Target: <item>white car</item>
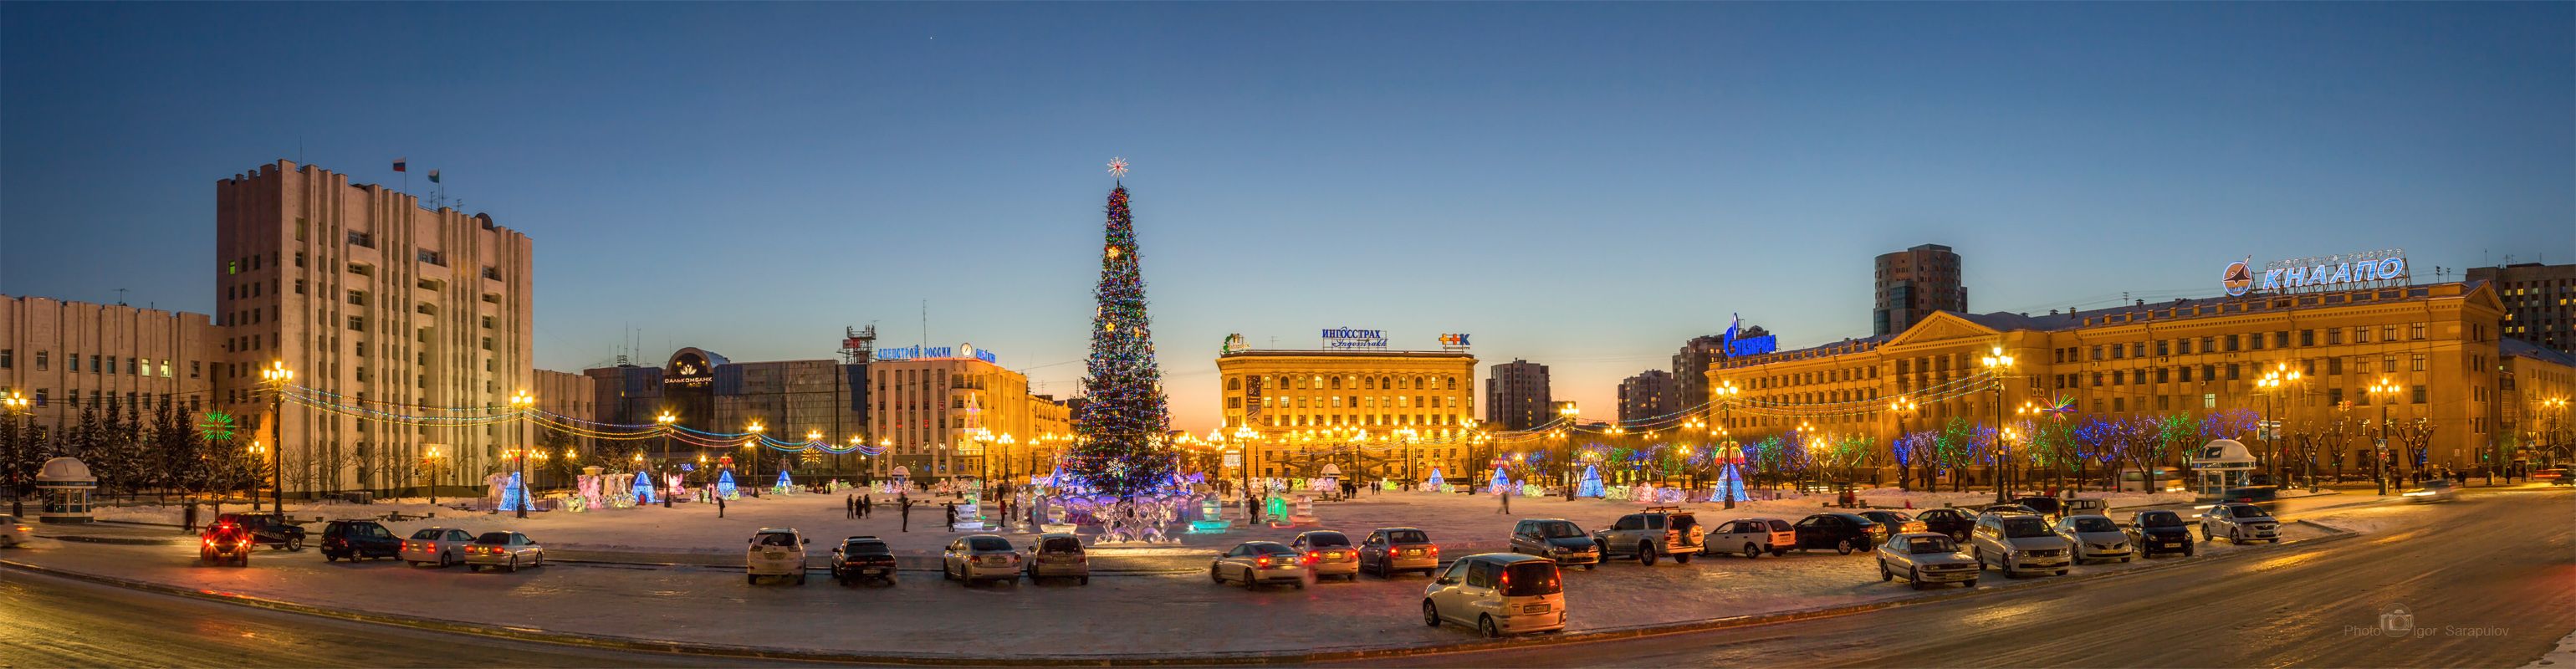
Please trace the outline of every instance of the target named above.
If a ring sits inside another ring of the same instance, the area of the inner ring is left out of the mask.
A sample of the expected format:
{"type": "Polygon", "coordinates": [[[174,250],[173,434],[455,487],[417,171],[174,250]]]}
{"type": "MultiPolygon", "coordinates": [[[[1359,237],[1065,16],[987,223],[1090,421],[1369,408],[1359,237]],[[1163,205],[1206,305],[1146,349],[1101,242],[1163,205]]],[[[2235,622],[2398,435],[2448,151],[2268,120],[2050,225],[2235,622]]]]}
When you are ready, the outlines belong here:
{"type": "Polygon", "coordinates": [[[970,586],[978,582],[993,581],[1017,582],[1025,559],[1007,539],[994,534],[977,534],[954,540],[943,553],[943,577],[961,581],[970,586]]]}
{"type": "Polygon", "coordinates": [[[2444,480],[2433,480],[2428,482],[2421,488],[2404,492],[2403,496],[2413,503],[2425,503],[2455,501],[2458,495],[2458,490],[2451,482],[2444,480]]]}
{"type": "Polygon", "coordinates": [[[474,542],[475,536],[458,528],[431,527],[418,530],[401,542],[399,557],[411,565],[433,564],[442,567],[461,562],[466,547],[474,542]]]}
{"type": "Polygon", "coordinates": [[[1567,620],[1559,568],[1550,558],[1510,553],[1487,553],[1460,558],[1427,585],[1421,606],[1426,625],[1437,628],[1447,621],[1472,626],[1483,636],[1563,630],[1567,620]]]}
{"type": "Polygon", "coordinates": [[[12,515],[0,514],[0,547],[14,547],[26,544],[32,537],[31,533],[32,528],[21,519],[12,515]]]}
{"type": "Polygon", "coordinates": [[[483,533],[465,548],[465,561],[470,571],[481,571],[487,568],[504,567],[513,573],[522,567],[542,567],[544,558],[543,546],[521,533],[496,531],[483,533]]]}
{"type": "Polygon", "coordinates": [[[1907,579],[1913,589],[1920,590],[1937,583],[1959,582],[1974,588],[1983,569],[1976,558],[1963,551],[1955,541],[1944,534],[1925,532],[1898,534],[1876,548],[1876,556],[1883,583],[1901,576],[1907,579]]]}
{"type": "Polygon", "coordinates": [[[747,583],[757,584],[762,576],[792,577],[796,585],[803,585],[806,579],[806,546],[811,540],[804,538],[794,528],[761,528],[749,540],[745,555],[747,583]]]}
{"type": "Polygon", "coordinates": [[[2269,512],[2258,506],[2246,503],[2226,502],[2211,506],[2202,514],[2200,522],[2204,542],[2220,536],[2227,537],[2231,542],[2240,544],[2253,541],[2280,542],[2279,523],[2269,512]]]}
{"type": "Polygon", "coordinates": [[[1282,544],[1269,541],[1250,541],[1239,544],[1213,560],[1209,571],[1212,582],[1222,585],[1230,578],[1240,582],[1248,590],[1265,583],[1285,583],[1303,590],[1306,573],[1301,552],[1282,544]]]}
{"type": "Polygon", "coordinates": [[[1971,533],[1972,551],[1981,565],[1992,565],[2003,571],[2008,578],[2019,578],[2026,573],[2051,573],[2064,576],[2071,566],[2071,543],[2051,530],[2046,520],[2034,514],[2016,513],[1988,513],[1980,516],[1971,533]]]}
{"type": "Polygon", "coordinates": [[[2097,515],[2072,515],[2060,519],[2052,529],[2073,546],[2075,562],[2080,563],[2090,560],[2129,562],[2136,556],[2136,550],[2127,533],[2108,517],[2097,515]]]}
{"type": "Polygon", "coordinates": [[[1797,548],[1797,539],[1794,527],[1788,521],[1775,518],[1754,517],[1723,522],[1709,534],[1703,544],[1704,555],[1739,551],[1745,558],[1755,558],[1766,552],[1775,557],[1784,555],[1790,550],[1797,548]]]}

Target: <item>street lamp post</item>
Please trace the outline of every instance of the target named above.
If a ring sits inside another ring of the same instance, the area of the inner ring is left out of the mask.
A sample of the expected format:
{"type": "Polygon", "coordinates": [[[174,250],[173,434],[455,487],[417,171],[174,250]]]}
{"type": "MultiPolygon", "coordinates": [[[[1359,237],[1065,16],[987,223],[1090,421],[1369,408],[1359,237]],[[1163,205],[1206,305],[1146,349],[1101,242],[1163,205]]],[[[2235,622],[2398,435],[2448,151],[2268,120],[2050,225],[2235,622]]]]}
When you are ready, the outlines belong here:
{"type": "MultiPolygon", "coordinates": [[[[0,410],[5,410],[10,416],[9,420],[20,421],[28,413],[29,401],[19,391],[11,391],[4,396],[0,396],[0,410]]],[[[17,467],[11,466],[10,470],[11,516],[23,519],[23,502],[20,495],[22,484],[17,467]]],[[[27,424],[17,426],[21,441],[29,438],[29,433],[33,430],[27,424]]]]}
{"type": "Polygon", "coordinates": [[[1998,451],[1996,479],[1996,502],[2001,503],[2007,501],[2008,489],[2004,465],[2010,458],[2009,447],[2000,436],[2003,427],[2006,383],[2005,378],[2014,365],[2014,356],[2007,355],[2001,346],[1996,346],[1980,360],[1988,372],[1994,376],[1994,384],[1998,451]]]}
{"type": "Polygon", "coordinates": [[[272,387],[272,409],[271,420],[273,428],[275,464],[272,468],[274,478],[273,503],[278,512],[283,513],[283,465],[283,433],[282,404],[285,390],[292,382],[295,372],[284,367],[282,360],[273,360],[271,366],[260,371],[264,383],[272,387]]]}
{"type": "Polygon", "coordinates": [[[745,441],[745,448],[750,449],[750,453],[746,457],[749,470],[747,476],[752,487],[753,493],[756,497],[759,485],[757,466],[762,456],[760,448],[765,426],[761,421],[755,419],[746,427],[751,436],[745,441]]]}
{"type": "MultiPolygon", "coordinates": [[[[671,433],[675,428],[677,416],[667,410],[662,410],[655,418],[657,426],[660,427],[662,444],[664,448],[663,462],[667,463],[672,454],[671,443],[671,433]]],[[[663,508],[671,508],[671,496],[668,490],[664,490],[661,495],[663,508]]],[[[661,489],[661,481],[652,482],[656,489],[661,489]]]]}
{"type": "MultiPolygon", "coordinates": [[[[2267,449],[2273,454],[2275,474],[2281,473],[2285,469],[2278,461],[2284,452],[2280,443],[2282,423],[2277,413],[2281,395],[2287,391],[2288,384],[2298,381],[2303,376],[2300,371],[2293,370],[2284,362],[2276,363],[2275,367],[2256,380],[2255,387],[2266,394],[2265,427],[2267,449]]],[[[2311,463],[2308,473],[2313,487],[2313,469],[2311,463]]]]}
{"type": "MultiPolygon", "coordinates": [[[[524,443],[517,451],[520,479],[519,484],[521,496],[515,512],[515,517],[525,519],[530,502],[528,491],[528,457],[532,449],[524,443]]],[[[523,390],[519,390],[509,400],[509,405],[524,418],[524,412],[532,408],[535,398],[523,390]]]]}
{"type": "MultiPolygon", "coordinates": [[[[1917,403],[1910,398],[1900,398],[1890,401],[1889,409],[1896,419],[1896,433],[1890,441],[1891,457],[1898,455],[1895,449],[1904,448],[1906,435],[1905,421],[1919,409],[1917,403]]],[[[1900,481],[1910,490],[1910,462],[1903,458],[1896,458],[1900,468],[1900,481]]],[[[1927,488],[1931,486],[1931,481],[1926,481],[1927,488]]]]}
{"type": "Polygon", "coordinates": [[[2379,422],[2380,434],[2374,449],[2374,477],[2376,481],[2378,494],[2383,496],[2389,493],[2389,459],[2387,442],[2389,435],[2389,405],[2394,402],[2394,396],[2400,387],[2392,380],[2384,377],[2365,388],[2380,406],[2382,415],[2379,422]]]}
{"type": "Polygon", "coordinates": [[[437,445],[433,445],[428,447],[426,456],[430,471],[430,482],[428,488],[430,505],[437,505],[436,488],[443,478],[444,467],[441,460],[442,456],[437,445]]]}
{"type": "Polygon", "coordinates": [[[1574,467],[1573,426],[1579,419],[1578,404],[1568,401],[1560,410],[1560,415],[1564,425],[1560,426],[1557,433],[1564,443],[1566,455],[1561,483],[1565,489],[1565,500],[1572,501],[1575,496],[1575,481],[1576,471],[1574,467]]]}

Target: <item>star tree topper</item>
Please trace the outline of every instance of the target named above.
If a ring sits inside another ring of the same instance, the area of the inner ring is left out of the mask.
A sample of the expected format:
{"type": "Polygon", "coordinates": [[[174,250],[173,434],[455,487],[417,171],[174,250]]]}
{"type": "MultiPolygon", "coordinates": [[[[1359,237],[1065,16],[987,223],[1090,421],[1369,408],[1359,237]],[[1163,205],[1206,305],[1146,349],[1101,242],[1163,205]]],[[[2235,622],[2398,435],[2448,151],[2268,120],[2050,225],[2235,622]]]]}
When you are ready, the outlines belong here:
{"type": "Polygon", "coordinates": [[[1107,165],[1108,171],[1115,178],[1123,178],[1124,174],[1128,171],[1128,163],[1121,157],[1114,157],[1107,165]]]}

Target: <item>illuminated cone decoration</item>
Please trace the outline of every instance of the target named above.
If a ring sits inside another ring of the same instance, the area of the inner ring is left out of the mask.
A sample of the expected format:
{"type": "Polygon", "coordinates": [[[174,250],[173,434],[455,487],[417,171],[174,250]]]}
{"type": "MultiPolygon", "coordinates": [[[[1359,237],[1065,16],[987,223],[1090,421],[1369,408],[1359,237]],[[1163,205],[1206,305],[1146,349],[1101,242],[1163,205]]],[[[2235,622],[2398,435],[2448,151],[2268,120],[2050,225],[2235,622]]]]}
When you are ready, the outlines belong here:
{"type": "Polygon", "coordinates": [[[1126,189],[1115,187],[1107,199],[1105,236],[1100,277],[1095,293],[1097,310],[1091,330],[1092,342],[1087,365],[1087,400],[1076,417],[1076,432],[1081,438],[1072,450],[1071,469],[1098,492],[1124,498],[1146,494],[1170,479],[1177,462],[1162,442],[1169,420],[1151,337],[1151,331],[1126,189]]]}

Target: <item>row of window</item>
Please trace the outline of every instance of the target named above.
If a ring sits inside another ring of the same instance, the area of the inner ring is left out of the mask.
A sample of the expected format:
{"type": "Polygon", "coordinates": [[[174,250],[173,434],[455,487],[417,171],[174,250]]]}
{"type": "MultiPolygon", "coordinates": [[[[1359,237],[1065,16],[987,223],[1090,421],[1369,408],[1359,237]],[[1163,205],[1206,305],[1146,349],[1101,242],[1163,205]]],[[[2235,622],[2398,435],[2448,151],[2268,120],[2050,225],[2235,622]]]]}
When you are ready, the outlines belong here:
{"type": "MultiPolygon", "coordinates": [[[[140,410],[155,406],[155,394],[128,391],[124,393],[123,401],[127,410],[140,410]]],[[[88,393],[87,406],[102,408],[119,399],[114,392],[91,389],[88,393]]],[[[49,406],[51,399],[51,388],[34,388],[26,395],[32,406],[40,407],[49,406]]],[[[191,412],[202,411],[204,397],[200,396],[191,396],[176,406],[191,412]]],[[[84,406],[82,391],[76,388],[71,390],[63,397],[72,409],[77,410],[84,406]]],[[[157,398],[158,405],[170,405],[174,402],[172,393],[158,393],[157,398]]],[[[0,395],[8,395],[16,389],[0,388],[0,395]]]]}
{"type": "MultiPolygon", "coordinates": [[[[121,366],[119,356],[89,355],[87,371],[94,374],[123,374],[131,376],[155,376],[155,359],[124,356],[121,366]]],[[[33,370],[48,371],[51,361],[50,351],[38,350],[32,356],[33,370]]],[[[157,375],[162,378],[174,378],[173,361],[160,358],[157,362],[157,375]]],[[[15,362],[15,349],[0,349],[0,369],[13,369],[15,362]]],[[[81,355],[75,352],[66,355],[67,371],[76,373],[83,371],[81,355]]],[[[192,361],[190,378],[199,378],[202,361],[192,361]]]]}
{"type": "Polygon", "coordinates": [[[1271,390],[1344,389],[1346,382],[1351,389],[1374,390],[1458,390],[1457,376],[1415,375],[1335,375],[1295,374],[1272,376],[1242,376],[1229,378],[1226,389],[1232,391],[1244,390],[1247,379],[1269,382],[1262,385],[1271,390]]]}
{"type": "Polygon", "coordinates": [[[1272,427],[1382,426],[1461,425],[1461,416],[1457,414],[1437,414],[1421,415],[1399,414],[1338,414],[1316,415],[1300,414],[1294,415],[1264,414],[1261,424],[1272,427]]]}

